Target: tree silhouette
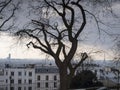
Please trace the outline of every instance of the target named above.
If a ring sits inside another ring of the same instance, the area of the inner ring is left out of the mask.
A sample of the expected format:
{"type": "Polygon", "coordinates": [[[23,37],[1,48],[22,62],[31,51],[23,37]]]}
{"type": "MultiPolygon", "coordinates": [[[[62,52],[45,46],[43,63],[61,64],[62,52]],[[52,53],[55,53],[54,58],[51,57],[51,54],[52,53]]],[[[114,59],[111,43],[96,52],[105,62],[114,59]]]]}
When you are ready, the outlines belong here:
{"type": "MultiPolygon", "coordinates": [[[[32,12],[32,11],[30,12],[34,13],[38,15],[38,18],[36,19],[32,19],[30,25],[30,27],[27,26],[27,27],[17,32],[16,35],[27,38],[28,37],[33,38],[30,41],[27,45],[28,49],[30,45],[34,47],[32,48],[38,49],[47,54],[53,57],[57,66],[58,66],[60,75],[60,90],[68,90],[72,79],[74,75],[76,70],[88,57],[87,53],[85,52],[80,54],[79,60],[78,63],[73,64],[73,59],[76,54],[78,47],[79,40],[78,40],[81,35],[81,33],[84,29],[86,24],[86,13],[91,15],[94,17],[98,27],[99,30],[99,22],[93,14],[83,8],[82,4],[82,0],[58,0],[60,1],[52,0],[41,0],[35,1],[33,0],[34,3],[31,4],[31,8],[37,10],[32,12]],[[34,2],[38,1],[37,2],[37,3],[34,2]]],[[[96,2],[101,0],[92,0],[95,2],[96,2]]],[[[104,0],[107,1],[109,0],[104,0]]]]}

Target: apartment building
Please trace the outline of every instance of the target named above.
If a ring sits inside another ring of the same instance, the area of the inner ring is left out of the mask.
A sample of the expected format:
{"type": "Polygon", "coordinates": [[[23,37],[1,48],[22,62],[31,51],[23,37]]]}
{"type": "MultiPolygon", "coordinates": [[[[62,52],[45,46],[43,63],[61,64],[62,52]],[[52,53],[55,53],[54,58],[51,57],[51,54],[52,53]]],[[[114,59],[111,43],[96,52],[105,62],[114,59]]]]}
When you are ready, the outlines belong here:
{"type": "Polygon", "coordinates": [[[36,79],[35,77],[37,90],[58,90],[60,82],[59,81],[59,74],[58,70],[59,72],[58,68],[54,67],[44,66],[40,66],[42,67],[36,67],[35,72],[36,74],[35,75],[36,79]]]}
{"type": "Polygon", "coordinates": [[[4,87],[8,90],[35,90],[35,84],[34,86],[35,82],[35,71],[34,67],[30,67],[26,66],[22,67],[24,66],[21,67],[17,66],[19,67],[14,67],[10,66],[9,68],[9,66],[4,69],[4,73],[5,79],[4,77],[5,86],[7,87],[4,87]]]}
{"type": "Polygon", "coordinates": [[[36,66],[33,64],[23,65],[25,64],[21,65],[15,65],[15,66],[7,64],[6,66],[5,64],[5,67],[0,69],[0,90],[57,90],[59,87],[59,75],[58,68],[55,66],[36,66]]]}

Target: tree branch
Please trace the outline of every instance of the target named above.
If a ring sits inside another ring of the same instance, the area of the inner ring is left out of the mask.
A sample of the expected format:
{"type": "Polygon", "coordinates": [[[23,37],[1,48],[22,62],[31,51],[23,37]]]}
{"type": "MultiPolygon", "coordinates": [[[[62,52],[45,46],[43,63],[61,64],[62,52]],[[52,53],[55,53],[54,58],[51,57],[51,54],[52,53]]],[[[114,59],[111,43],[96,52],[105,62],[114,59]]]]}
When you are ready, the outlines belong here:
{"type": "Polygon", "coordinates": [[[7,1],[9,2],[3,2],[6,4],[2,5],[2,8],[0,10],[0,14],[8,5],[9,4],[10,4],[12,0],[7,1]]]}
{"type": "Polygon", "coordinates": [[[50,4],[51,3],[46,0],[44,0],[46,4],[55,10],[58,14],[59,15],[61,16],[62,12],[61,14],[54,6],[50,4]]]}
{"type": "MultiPolygon", "coordinates": [[[[43,44],[37,36],[35,36],[24,30],[20,30],[22,31],[19,31],[15,34],[20,35],[22,35],[24,33],[28,35],[28,36],[33,38],[37,40],[40,45],[46,49],[49,48],[43,44]]],[[[29,30],[28,29],[28,31],[29,31],[29,30]]]]}
{"type": "Polygon", "coordinates": [[[86,17],[83,7],[79,4],[74,2],[70,2],[74,5],[77,5],[81,11],[83,20],[82,24],[79,29],[75,36],[75,38],[79,38],[78,37],[83,30],[86,24],[86,17]]]}
{"type": "Polygon", "coordinates": [[[27,46],[29,49],[29,45],[32,44],[32,45],[35,49],[39,49],[45,53],[52,55],[48,52],[48,51],[36,45],[32,42],[32,41],[28,43],[27,46]]]}
{"type": "Polygon", "coordinates": [[[82,57],[80,61],[74,68],[75,69],[77,69],[88,57],[87,53],[86,52],[81,54],[82,57]]]}
{"type": "Polygon", "coordinates": [[[17,9],[16,6],[13,10],[11,15],[0,25],[0,28],[2,28],[5,24],[7,22],[14,16],[15,10],[17,9]]]}

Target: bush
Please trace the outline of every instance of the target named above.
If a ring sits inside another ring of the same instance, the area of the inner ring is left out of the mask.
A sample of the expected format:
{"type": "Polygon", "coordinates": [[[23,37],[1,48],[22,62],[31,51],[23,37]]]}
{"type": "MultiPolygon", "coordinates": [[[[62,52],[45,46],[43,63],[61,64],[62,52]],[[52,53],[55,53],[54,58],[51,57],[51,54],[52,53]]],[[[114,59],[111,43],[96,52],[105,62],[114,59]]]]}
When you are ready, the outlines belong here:
{"type": "Polygon", "coordinates": [[[74,89],[83,88],[94,87],[97,86],[95,87],[99,86],[103,86],[104,85],[100,82],[98,82],[96,75],[96,74],[89,70],[85,70],[75,76],[74,77],[72,80],[71,85],[70,83],[70,88],[74,89]]]}

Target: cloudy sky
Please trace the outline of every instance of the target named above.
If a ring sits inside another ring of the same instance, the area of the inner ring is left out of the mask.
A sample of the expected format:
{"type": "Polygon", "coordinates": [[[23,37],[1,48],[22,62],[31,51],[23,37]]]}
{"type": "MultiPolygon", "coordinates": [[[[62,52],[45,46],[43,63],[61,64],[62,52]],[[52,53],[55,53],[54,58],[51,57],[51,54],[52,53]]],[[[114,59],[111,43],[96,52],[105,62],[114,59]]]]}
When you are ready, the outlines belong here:
{"type": "MultiPolygon", "coordinates": [[[[103,60],[104,58],[104,57],[109,60],[113,58],[114,54],[113,56],[112,48],[114,44],[114,37],[109,36],[102,32],[101,36],[99,39],[98,32],[98,31],[93,29],[98,29],[97,28],[96,25],[94,21],[90,21],[94,24],[88,23],[87,25],[83,33],[84,33],[83,38],[82,36],[83,41],[78,45],[81,47],[79,47],[82,52],[87,52],[91,54],[94,59],[99,60],[103,60]],[[91,33],[91,30],[93,30],[93,34],[92,35],[91,33]],[[91,34],[90,36],[87,35],[90,34],[91,34]],[[87,29],[87,34],[86,32],[87,29]],[[85,37],[85,41],[84,39],[85,37]]],[[[38,58],[38,59],[42,58],[44,59],[46,55],[45,55],[39,50],[34,50],[32,47],[28,49],[25,42],[19,42],[16,38],[16,37],[11,36],[6,33],[0,33],[0,58],[6,58],[10,52],[12,58],[38,58]]],[[[107,29],[111,30],[108,32],[116,33],[120,33],[120,29],[119,25],[120,21],[119,20],[115,18],[116,19],[111,18],[111,16],[105,16],[103,19],[102,17],[103,21],[104,21],[108,23],[111,22],[113,22],[112,24],[115,24],[113,28],[113,25],[110,29],[110,27],[102,26],[103,28],[107,30],[107,29]],[[117,23],[114,23],[116,22],[117,20],[117,23]]],[[[24,15],[25,10],[24,12],[20,12],[22,13],[18,15],[19,17],[19,22],[16,23],[17,26],[22,26],[21,22],[22,23],[28,22],[26,21],[30,19],[24,19],[28,16],[24,15]]],[[[120,9],[120,4],[118,3],[114,3],[116,4],[113,4],[112,8],[114,11],[114,13],[118,15],[118,16],[120,20],[120,12],[118,12],[120,9]]],[[[22,7],[25,8],[25,7],[26,6],[22,7]]],[[[111,23],[109,24],[110,26],[111,24],[111,23]]]]}
{"type": "MultiPolygon", "coordinates": [[[[0,58],[4,58],[8,57],[9,54],[11,54],[11,57],[14,58],[27,58],[40,59],[42,58],[43,59],[47,58],[45,57],[46,55],[39,50],[36,50],[31,47],[32,48],[27,48],[26,43],[17,41],[16,37],[10,36],[9,37],[6,33],[2,33],[0,37],[1,40],[0,45],[0,58]]],[[[92,57],[96,58],[94,59],[103,60],[104,58],[104,53],[106,58],[106,59],[110,59],[114,56],[113,55],[111,51],[112,50],[108,48],[110,47],[106,47],[106,45],[100,45],[100,42],[98,46],[98,43],[94,43],[94,45],[90,45],[90,43],[89,43],[84,42],[80,44],[81,48],[80,46],[80,50],[84,51],[82,52],[86,52],[91,53],[89,54],[93,56],[92,57]]],[[[104,41],[103,43],[105,44],[104,41]]]]}

